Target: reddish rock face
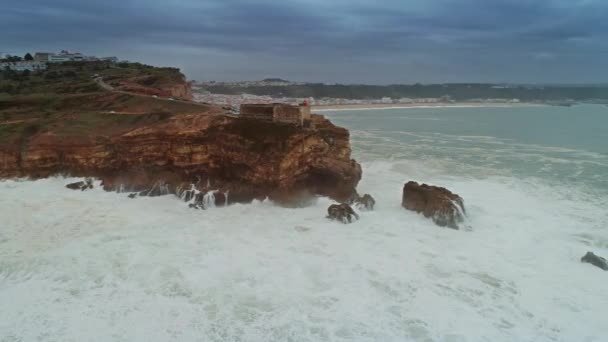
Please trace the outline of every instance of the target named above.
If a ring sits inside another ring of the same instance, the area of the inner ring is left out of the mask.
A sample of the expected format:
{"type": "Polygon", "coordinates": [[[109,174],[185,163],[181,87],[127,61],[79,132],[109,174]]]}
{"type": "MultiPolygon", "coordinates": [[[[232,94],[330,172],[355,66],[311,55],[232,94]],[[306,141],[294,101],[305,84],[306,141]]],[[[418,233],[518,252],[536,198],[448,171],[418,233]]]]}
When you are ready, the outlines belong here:
{"type": "Polygon", "coordinates": [[[193,96],[190,83],[186,81],[185,77],[180,74],[182,78],[176,79],[164,79],[150,75],[117,80],[111,82],[113,87],[117,90],[144,95],[155,95],[161,97],[171,97],[178,99],[189,101],[193,101],[193,96]]]}
{"type": "Polygon", "coordinates": [[[465,212],[463,199],[459,196],[442,187],[431,186],[426,184],[421,184],[411,181],[404,185],[402,201],[402,206],[407,209],[422,213],[425,217],[430,218],[439,226],[457,229],[459,224],[463,221],[465,212]]]}
{"type": "Polygon", "coordinates": [[[184,83],[186,84],[182,84],[176,85],[170,88],[171,96],[178,99],[186,100],[191,101],[193,100],[193,96],[190,84],[188,83],[184,83]]]}
{"type": "Polygon", "coordinates": [[[340,201],[348,200],[362,175],[360,165],[352,159],[348,131],[334,125],[322,116],[314,115],[312,119],[312,129],[303,129],[289,125],[245,119],[222,115],[183,114],[173,116],[163,121],[145,125],[109,136],[97,136],[94,131],[83,137],[66,139],[50,131],[34,134],[21,141],[19,146],[0,146],[0,177],[27,176],[37,178],[58,174],[99,177],[103,182],[104,189],[137,192],[149,190],[162,183],[164,192],[177,193],[194,185],[200,191],[218,190],[229,193],[228,202],[246,202],[267,196],[279,202],[288,204],[311,195],[325,195],[340,201]]]}

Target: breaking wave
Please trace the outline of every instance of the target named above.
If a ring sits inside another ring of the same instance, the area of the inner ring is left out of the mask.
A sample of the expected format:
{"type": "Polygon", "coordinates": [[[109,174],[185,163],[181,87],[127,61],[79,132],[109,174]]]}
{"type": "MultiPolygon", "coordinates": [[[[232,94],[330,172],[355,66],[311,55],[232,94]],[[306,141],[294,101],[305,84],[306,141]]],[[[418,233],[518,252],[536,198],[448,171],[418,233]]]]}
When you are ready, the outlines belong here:
{"type": "MultiPolygon", "coordinates": [[[[497,145],[490,136],[457,135],[371,131],[356,128],[352,133],[356,158],[363,161],[364,176],[359,191],[376,197],[376,211],[362,212],[360,220],[348,226],[326,220],[325,213],[330,200],[320,197],[312,206],[298,209],[281,208],[268,201],[195,211],[174,196],[128,198],[126,194],[102,191],[99,187],[85,192],[67,190],[64,186],[74,179],[54,178],[35,181],[0,181],[0,340],[5,341],[474,341],[556,341],[602,340],[608,332],[603,314],[608,304],[604,272],[578,260],[589,249],[608,256],[608,198],[592,175],[605,176],[605,158],[571,151],[557,151],[501,140],[497,145]],[[464,197],[470,230],[439,229],[428,219],[400,207],[402,185],[408,179],[443,185],[464,197]],[[588,185],[562,177],[580,167],[589,175],[588,185]]],[[[207,197],[210,208],[216,198],[207,197]]]]}

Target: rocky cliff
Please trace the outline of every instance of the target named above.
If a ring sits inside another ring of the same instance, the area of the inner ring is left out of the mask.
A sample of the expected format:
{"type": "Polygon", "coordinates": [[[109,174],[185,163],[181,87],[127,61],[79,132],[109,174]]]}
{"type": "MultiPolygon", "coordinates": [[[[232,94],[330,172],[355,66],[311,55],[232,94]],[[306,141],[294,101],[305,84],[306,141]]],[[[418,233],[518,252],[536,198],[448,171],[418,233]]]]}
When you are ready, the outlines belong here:
{"type": "Polygon", "coordinates": [[[171,116],[149,123],[142,119],[129,129],[116,130],[111,133],[93,129],[87,134],[67,137],[49,129],[24,132],[13,143],[0,146],[0,177],[45,177],[56,174],[97,177],[102,179],[105,190],[143,191],[162,184],[164,192],[177,193],[193,187],[201,191],[218,190],[229,193],[229,202],[246,202],[267,196],[282,203],[290,203],[314,195],[325,195],[338,200],[346,200],[351,196],[361,176],[361,166],[352,159],[348,131],[336,126],[320,115],[313,115],[311,128],[303,129],[290,125],[239,118],[225,115],[183,114],[171,116]]]}
{"type": "Polygon", "coordinates": [[[160,97],[172,97],[176,99],[189,101],[193,100],[193,96],[190,83],[186,81],[185,77],[181,74],[175,75],[171,74],[172,78],[153,75],[147,75],[138,77],[121,79],[115,79],[110,82],[112,86],[117,90],[136,94],[147,95],[154,95],[160,97]]]}
{"type": "Polygon", "coordinates": [[[193,100],[193,96],[191,86],[191,84],[187,82],[182,83],[184,84],[179,84],[174,86],[169,89],[172,97],[185,100],[191,101],[193,100]]]}

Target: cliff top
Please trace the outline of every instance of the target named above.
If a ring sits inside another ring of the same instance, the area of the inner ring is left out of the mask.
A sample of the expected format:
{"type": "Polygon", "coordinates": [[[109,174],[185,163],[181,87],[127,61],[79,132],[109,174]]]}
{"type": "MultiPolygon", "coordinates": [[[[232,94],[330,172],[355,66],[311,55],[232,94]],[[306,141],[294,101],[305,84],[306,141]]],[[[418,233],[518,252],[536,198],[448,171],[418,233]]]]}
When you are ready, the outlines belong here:
{"type": "Polygon", "coordinates": [[[7,70],[0,71],[0,98],[15,95],[48,94],[77,94],[104,91],[96,82],[95,77],[101,77],[107,81],[111,81],[115,83],[129,82],[153,89],[165,89],[175,85],[185,83],[185,78],[178,68],[160,68],[138,63],[114,63],[98,61],[100,62],[79,62],[49,63],[47,69],[33,72],[18,72],[7,70]]]}
{"type": "Polygon", "coordinates": [[[189,101],[190,86],[177,68],[158,68],[136,63],[78,62],[68,62],[57,64],[49,64],[48,69],[29,73],[19,73],[7,70],[0,71],[0,145],[11,145],[33,134],[49,132],[61,136],[88,138],[94,135],[111,135],[116,132],[122,132],[139,127],[143,124],[166,120],[175,115],[186,114],[215,114],[221,112],[221,108],[189,101]]]}

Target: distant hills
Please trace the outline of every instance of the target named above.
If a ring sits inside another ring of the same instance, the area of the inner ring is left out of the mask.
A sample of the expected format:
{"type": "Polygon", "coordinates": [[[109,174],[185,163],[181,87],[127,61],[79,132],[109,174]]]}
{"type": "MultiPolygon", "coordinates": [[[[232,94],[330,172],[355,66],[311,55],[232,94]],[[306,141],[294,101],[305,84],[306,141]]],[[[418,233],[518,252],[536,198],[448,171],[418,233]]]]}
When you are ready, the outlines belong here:
{"type": "Polygon", "coordinates": [[[263,96],[303,98],[309,97],[318,98],[375,99],[387,97],[394,99],[407,98],[448,98],[455,101],[466,101],[484,99],[515,99],[524,102],[573,101],[589,101],[608,102],[608,85],[516,85],[471,83],[395,85],[334,84],[310,83],[294,83],[278,78],[268,78],[261,81],[233,82],[204,82],[200,84],[202,89],[215,94],[237,95],[248,94],[263,96]]]}

